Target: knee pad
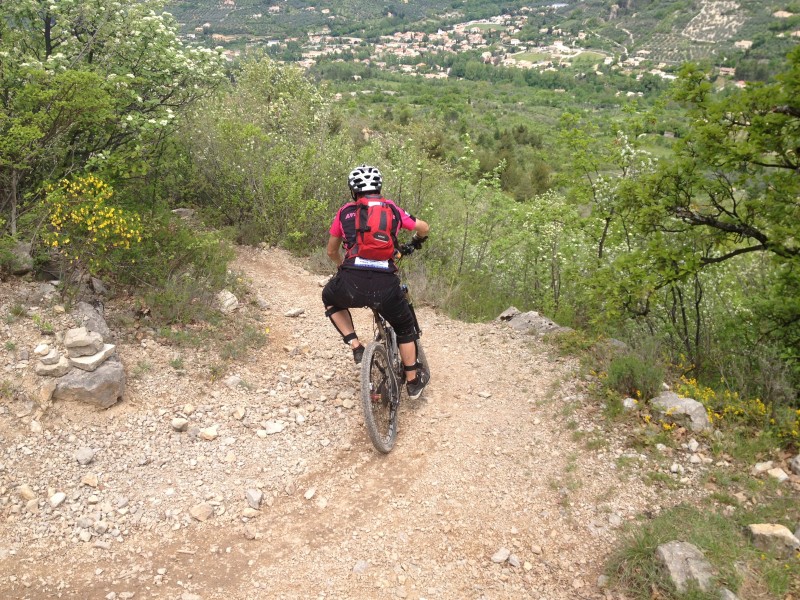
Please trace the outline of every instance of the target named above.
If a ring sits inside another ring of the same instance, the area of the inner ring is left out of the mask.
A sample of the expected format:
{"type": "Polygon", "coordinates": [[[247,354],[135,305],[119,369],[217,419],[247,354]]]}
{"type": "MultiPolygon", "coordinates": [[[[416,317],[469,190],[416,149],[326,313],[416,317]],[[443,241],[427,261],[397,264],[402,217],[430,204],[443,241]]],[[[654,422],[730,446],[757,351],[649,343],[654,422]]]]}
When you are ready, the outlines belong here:
{"type": "Polygon", "coordinates": [[[397,334],[397,342],[402,344],[403,343],[413,342],[419,339],[419,334],[415,331],[409,332],[411,333],[405,332],[402,333],[398,331],[397,334]]]}

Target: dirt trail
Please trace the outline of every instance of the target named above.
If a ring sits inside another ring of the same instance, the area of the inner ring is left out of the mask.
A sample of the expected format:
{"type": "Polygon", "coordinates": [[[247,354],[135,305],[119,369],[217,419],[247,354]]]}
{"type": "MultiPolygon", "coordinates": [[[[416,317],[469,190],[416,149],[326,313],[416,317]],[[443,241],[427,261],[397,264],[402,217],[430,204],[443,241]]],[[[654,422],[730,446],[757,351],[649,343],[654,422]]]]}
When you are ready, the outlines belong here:
{"type": "MultiPolygon", "coordinates": [[[[621,523],[658,504],[659,491],[642,484],[639,472],[618,469],[620,456],[633,463],[645,458],[625,452],[622,442],[600,428],[600,419],[584,398],[571,361],[550,356],[544,346],[499,324],[468,324],[454,321],[424,307],[417,309],[433,377],[424,398],[404,405],[396,448],[386,457],[371,449],[358,405],[356,368],[320,309],[320,276],[307,272],[296,259],[278,250],[241,249],[235,267],[270,306],[259,318],[269,330],[270,343],[241,361],[234,373],[248,384],[234,389],[206,378],[207,357],[198,352],[181,375],[168,367],[177,350],[147,339],[120,340],[118,350],[129,371],[146,359],[152,365],[148,372],[131,378],[126,404],[100,414],[73,407],[55,407],[44,417],[45,437],[33,441],[25,419],[0,418],[0,440],[8,449],[0,467],[0,598],[163,598],[189,600],[275,598],[558,599],[607,597],[596,583],[621,523]],[[169,423],[188,401],[198,406],[198,424],[220,423],[220,438],[207,442],[171,431],[169,423]],[[13,491],[21,483],[66,490],[69,502],[54,510],[44,502],[29,515],[13,491]],[[78,517],[88,513],[108,521],[118,530],[115,539],[93,530],[91,543],[80,539],[78,517]],[[96,466],[76,467],[72,455],[83,444],[102,448],[96,466]],[[266,496],[257,517],[246,517],[245,490],[258,487],[266,496]],[[189,508],[205,499],[216,513],[204,523],[188,517],[189,508]],[[79,484],[80,474],[94,468],[106,485],[93,490],[79,484]],[[275,435],[256,434],[266,421],[284,421],[287,429],[275,435]],[[247,416],[239,421],[228,416],[235,406],[247,406],[247,416]],[[292,308],[306,309],[299,319],[283,316],[292,308]],[[505,548],[510,557],[500,563],[496,555],[505,548]],[[599,441],[587,451],[586,439],[599,441]]],[[[370,332],[367,311],[359,311],[356,324],[364,339],[370,332]]]]}

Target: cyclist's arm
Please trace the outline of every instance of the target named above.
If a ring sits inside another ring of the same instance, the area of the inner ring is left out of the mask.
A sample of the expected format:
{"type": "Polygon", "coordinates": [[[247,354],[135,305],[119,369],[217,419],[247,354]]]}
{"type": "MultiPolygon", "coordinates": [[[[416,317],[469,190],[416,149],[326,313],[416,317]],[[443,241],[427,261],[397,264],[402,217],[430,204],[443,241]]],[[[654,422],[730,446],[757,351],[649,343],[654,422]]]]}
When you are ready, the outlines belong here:
{"type": "Polygon", "coordinates": [[[340,250],[343,238],[331,235],[327,245],[327,254],[331,261],[335,263],[337,267],[341,265],[343,261],[343,258],[340,250]]]}
{"type": "Polygon", "coordinates": [[[413,230],[419,237],[423,238],[427,237],[430,229],[428,223],[420,219],[416,219],[416,221],[413,230]]]}

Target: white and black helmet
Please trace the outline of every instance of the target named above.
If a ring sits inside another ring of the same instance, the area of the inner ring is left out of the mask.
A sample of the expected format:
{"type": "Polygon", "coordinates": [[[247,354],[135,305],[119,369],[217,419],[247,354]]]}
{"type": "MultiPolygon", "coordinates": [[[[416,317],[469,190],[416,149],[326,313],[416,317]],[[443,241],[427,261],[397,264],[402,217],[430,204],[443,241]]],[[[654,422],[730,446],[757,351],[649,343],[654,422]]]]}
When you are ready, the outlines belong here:
{"type": "Polygon", "coordinates": [[[380,171],[375,167],[364,164],[353,169],[348,176],[348,186],[353,193],[361,193],[374,192],[379,193],[382,188],[382,177],[380,171]]]}

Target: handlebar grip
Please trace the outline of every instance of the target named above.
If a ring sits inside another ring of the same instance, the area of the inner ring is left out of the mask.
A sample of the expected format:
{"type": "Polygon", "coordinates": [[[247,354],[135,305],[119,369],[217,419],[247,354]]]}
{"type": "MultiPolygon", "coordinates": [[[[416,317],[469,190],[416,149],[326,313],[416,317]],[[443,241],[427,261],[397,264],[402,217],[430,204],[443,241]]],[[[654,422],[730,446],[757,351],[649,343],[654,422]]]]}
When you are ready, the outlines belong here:
{"type": "Polygon", "coordinates": [[[404,256],[413,254],[416,248],[412,243],[407,243],[400,246],[399,249],[400,254],[404,256]]]}

